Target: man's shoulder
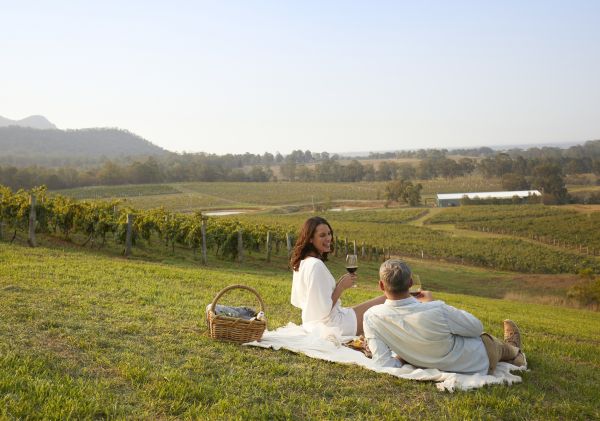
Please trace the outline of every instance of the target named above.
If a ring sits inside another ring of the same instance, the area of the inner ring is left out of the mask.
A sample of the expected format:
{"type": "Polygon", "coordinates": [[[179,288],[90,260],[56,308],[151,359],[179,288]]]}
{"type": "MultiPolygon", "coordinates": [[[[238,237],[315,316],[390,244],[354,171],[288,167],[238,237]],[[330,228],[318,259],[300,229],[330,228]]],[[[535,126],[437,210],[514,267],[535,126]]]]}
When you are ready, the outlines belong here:
{"type": "Polygon", "coordinates": [[[363,317],[365,320],[370,318],[373,317],[377,317],[385,314],[389,312],[391,307],[385,304],[379,304],[371,307],[365,312],[363,317]]]}

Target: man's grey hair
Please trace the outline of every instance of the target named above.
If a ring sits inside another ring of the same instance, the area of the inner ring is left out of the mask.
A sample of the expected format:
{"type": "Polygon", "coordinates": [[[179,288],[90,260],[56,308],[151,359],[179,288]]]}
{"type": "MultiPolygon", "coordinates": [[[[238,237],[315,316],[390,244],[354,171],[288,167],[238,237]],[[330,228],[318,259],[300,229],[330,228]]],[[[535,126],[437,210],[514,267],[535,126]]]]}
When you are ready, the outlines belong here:
{"type": "Polygon", "coordinates": [[[411,270],[406,263],[398,259],[388,259],[380,266],[379,275],[380,279],[384,284],[386,290],[392,293],[400,293],[408,291],[410,285],[411,275],[411,270]]]}

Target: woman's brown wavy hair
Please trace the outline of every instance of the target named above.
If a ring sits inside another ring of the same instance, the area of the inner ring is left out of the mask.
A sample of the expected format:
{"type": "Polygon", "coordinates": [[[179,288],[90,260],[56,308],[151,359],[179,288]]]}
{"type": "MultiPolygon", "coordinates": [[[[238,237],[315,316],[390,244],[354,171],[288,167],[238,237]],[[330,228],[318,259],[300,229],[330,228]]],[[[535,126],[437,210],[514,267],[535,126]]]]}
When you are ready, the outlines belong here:
{"type": "MultiPolygon", "coordinates": [[[[298,271],[299,267],[301,261],[306,258],[308,254],[313,253],[319,255],[318,251],[310,241],[313,236],[318,225],[325,224],[328,226],[331,231],[332,237],[331,250],[332,252],[334,247],[333,238],[333,230],[328,222],[322,217],[315,216],[310,218],[305,221],[302,227],[298,238],[293,249],[290,260],[290,266],[294,271],[298,271]]],[[[329,253],[328,251],[320,256],[321,260],[326,261],[329,253]]]]}

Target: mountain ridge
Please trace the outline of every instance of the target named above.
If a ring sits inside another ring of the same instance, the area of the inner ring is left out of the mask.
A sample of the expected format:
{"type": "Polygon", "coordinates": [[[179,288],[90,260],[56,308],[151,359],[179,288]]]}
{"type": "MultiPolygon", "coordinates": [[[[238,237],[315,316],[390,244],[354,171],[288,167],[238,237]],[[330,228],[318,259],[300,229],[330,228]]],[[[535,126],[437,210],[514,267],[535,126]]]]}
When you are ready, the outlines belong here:
{"type": "Polygon", "coordinates": [[[27,117],[20,120],[14,120],[1,116],[0,117],[0,127],[11,127],[9,126],[25,127],[37,129],[57,129],[57,126],[51,122],[45,117],[41,115],[32,115],[27,117]]]}
{"type": "Polygon", "coordinates": [[[150,156],[161,156],[171,153],[166,150],[135,134],[123,129],[108,128],[71,129],[67,130],[55,129],[39,129],[11,125],[0,128],[0,165],[13,165],[20,166],[35,165],[58,166],[80,162],[94,163],[107,159],[120,159],[129,157],[150,156]]]}

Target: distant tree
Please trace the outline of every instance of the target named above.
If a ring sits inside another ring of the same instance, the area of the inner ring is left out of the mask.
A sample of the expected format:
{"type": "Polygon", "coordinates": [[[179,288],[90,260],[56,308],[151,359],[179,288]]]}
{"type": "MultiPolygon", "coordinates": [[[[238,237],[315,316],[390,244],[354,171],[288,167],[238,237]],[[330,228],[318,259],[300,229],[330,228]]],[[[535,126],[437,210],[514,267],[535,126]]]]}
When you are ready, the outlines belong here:
{"type": "Polygon", "coordinates": [[[600,176],[600,158],[596,159],[594,159],[592,163],[592,170],[594,174],[600,176]]]}
{"type": "Polygon", "coordinates": [[[304,161],[305,163],[309,163],[313,161],[313,157],[311,152],[310,150],[306,150],[304,153],[304,161]]]}
{"type": "Polygon", "coordinates": [[[529,190],[530,184],[522,175],[515,173],[507,173],[502,176],[502,181],[501,181],[503,190],[512,191],[529,190]]]}
{"type": "Polygon", "coordinates": [[[434,161],[437,168],[437,173],[441,176],[445,178],[454,178],[463,175],[462,169],[457,162],[451,159],[447,158],[441,158],[434,161]]]}
{"type": "Polygon", "coordinates": [[[412,181],[400,180],[396,180],[387,184],[385,190],[385,198],[390,202],[398,202],[402,201],[409,204],[411,206],[416,206],[420,204],[421,200],[422,184],[413,185],[412,181]]]}
{"type": "Polygon", "coordinates": [[[269,167],[253,166],[247,176],[248,181],[261,182],[266,182],[270,180],[273,174],[269,167]]]}
{"type": "Polygon", "coordinates": [[[315,173],[309,168],[305,165],[300,165],[296,167],[296,169],[295,174],[297,179],[300,181],[306,182],[313,181],[315,177],[315,173]]]}
{"type": "Polygon", "coordinates": [[[364,176],[363,177],[364,181],[374,181],[375,179],[375,169],[373,165],[373,164],[368,163],[370,164],[367,164],[363,165],[364,176]]]}
{"type": "Polygon", "coordinates": [[[476,164],[474,160],[470,158],[461,158],[458,162],[459,168],[460,166],[460,171],[462,175],[470,174],[475,170],[476,166],[476,164]]]}
{"type": "Polygon", "coordinates": [[[543,191],[545,202],[546,203],[550,202],[559,204],[567,202],[567,191],[564,180],[562,175],[560,166],[554,163],[544,163],[534,167],[534,178],[532,184],[535,187],[543,191]]]}
{"type": "Polygon", "coordinates": [[[123,184],[125,179],[125,175],[123,170],[121,167],[109,160],[105,162],[97,174],[97,178],[100,184],[105,185],[112,185],[123,184]]]}
{"type": "Polygon", "coordinates": [[[398,167],[397,172],[397,176],[402,179],[412,179],[416,178],[416,169],[413,165],[405,163],[406,164],[400,164],[398,167]]]}
{"type": "Polygon", "coordinates": [[[248,178],[245,172],[240,168],[234,168],[229,174],[229,178],[228,176],[229,181],[240,181],[238,182],[248,181],[248,178]]]}
{"type": "MultiPolygon", "coordinates": [[[[131,164],[125,171],[125,176],[131,183],[158,183],[162,181],[162,176],[160,168],[157,161],[151,157],[142,163],[137,161],[131,164]]],[[[118,183],[118,184],[122,183],[122,180],[118,183]]]]}
{"type": "Polygon", "coordinates": [[[263,164],[267,165],[271,165],[274,163],[275,159],[275,158],[272,153],[265,152],[262,158],[263,164]]]}
{"type": "Polygon", "coordinates": [[[411,206],[418,206],[421,202],[421,193],[423,186],[419,183],[413,186],[412,182],[408,182],[408,186],[406,187],[405,192],[403,199],[411,206]]]}
{"type": "Polygon", "coordinates": [[[376,179],[380,181],[387,181],[396,179],[397,176],[398,166],[395,162],[389,161],[380,162],[376,172],[376,179]]]}
{"type": "Polygon", "coordinates": [[[352,160],[345,168],[345,176],[343,181],[356,182],[362,180],[364,175],[364,169],[361,163],[356,160],[352,160]]]}
{"type": "Polygon", "coordinates": [[[280,169],[281,173],[283,177],[290,181],[294,181],[296,177],[296,165],[297,167],[296,161],[293,156],[289,155],[285,159],[285,161],[281,164],[280,169]]]}

